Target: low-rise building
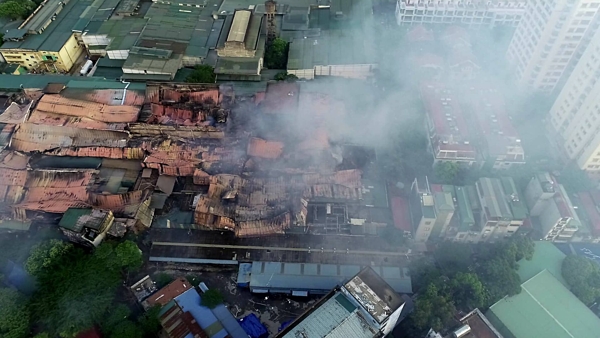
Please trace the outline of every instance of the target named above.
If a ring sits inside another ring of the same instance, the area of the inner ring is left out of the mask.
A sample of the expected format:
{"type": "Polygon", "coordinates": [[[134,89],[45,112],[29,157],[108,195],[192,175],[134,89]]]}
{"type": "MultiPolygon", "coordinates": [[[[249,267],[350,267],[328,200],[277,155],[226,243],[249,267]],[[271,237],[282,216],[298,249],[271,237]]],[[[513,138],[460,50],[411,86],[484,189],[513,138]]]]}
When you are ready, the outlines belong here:
{"type": "Polygon", "coordinates": [[[328,336],[371,338],[384,336],[390,333],[397,324],[405,305],[404,300],[370,268],[365,268],[343,285],[334,289],[283,330],[276,335],[276,337],[330,337],[328,336]]]}
{"type": "Polygon", "coordinates": [[[443,162],[455,162],[465,166],[470,166],[474,164],[478,161],[478,155],[476,149],[471,143],[471,136],[464,116],[462,110],[451,89],[447,88],[443,85],[430,83],[421,87],[421,97],[424,103],[427,116],[427,127],[429,138],[430,148],[434,157],[434,163],[443,162]]]}
{"type": "Polygon", "coordinates": [[[573,337],[584,338],[592,338],[597,337],[600,330],[600,319],[548,270],[544,270],[524,282],[521,286],[522,292],[516,295],[504,298],[492,305],[486,313],[486,317],[504,337],[524,338],[537,337],[546,337],[569,338],[573,337]]]}
{"type": "MultiPolygon", "coordinates": [[[[285,294],[298,297],[303,297],[328,293],[333,288],[344,283],[361,271],[361,265],[339,264],[293,263],[254,261],[250,268],[246,265],[240,265],[238,276],[238,285],[247,285],[251,292],[259,294],[285,294]]],[[[407,268],[390,266],[371,266],[371,269],[397,292],[407,294],[412,293],[412,284],[409,270],[407,268]]]]}
{"type": "Polygon", "coordinates": [[[490,1],[477,0],[466,2],[458,0],[442,1],[398,0],[397,0],[395,13],[397,25],[437,24],[441,25],[454,24],[462,24],[471,27],[494,27],[499,25],[516,27],[525,12],[527,3],[526,0],[490,1]]]}
{"type": "Polygon", "coordinates": [[[312,79],[316,76],[335,76],[349,78],[366,79],[372,75],[377,66],[372,53],[373,48],[369,44],[373,42],[363,39],[363,34],[354,34],[348,31],[330,30],[332,31],[321,31],[318,36],[303,38],[293,39],[289,46],[287,72],[303,79],[312,79]]]}
{"type": "Polygon", "coordinates": [[[111,211],[87,208],[69,208],[64,214],[59,223],[59,227],[63,233],[72,241],[83,245],[97,247],[103,241],[114,222],[114,217],[111,211]]]}
{"type": "Polygon", "coordinates": [[[88,0],[45,0],[18,28],[9,30],[3,35],[4,42],[0,48],[0,52],[7,62],[18,64],[30,72],[44,72],[67,73],[76,64],[84,52],[84,47],[78,43],[76,36],[72,31],[83,12],[92,1],[88,0]]]}
{"type": "Polygon", "coordinates": [[[539,173],[529,183],[526,190],[527,202],[531,210],[531,215],[536,217],[539,221],[535,229],[540,239],[556,242],[563,242],[572,240],[575,234],[581,227],[581,222],[569,197],[563,186],[558,183],[555,177],[547,173],[539,173]]]}
{"type": "Polygon", "coordinates": [[[476,222],[471,201],[469,197],[468,187],[460,186],[456,186],[455,191],[456,207],[458,211],[455,215],[453,221],[444,235],[447,240],[458,242],[475,242],[479,240],[479,235],[480,233],[479,228],[476,228],[476,222]]]}
{"type": "Polygon", "coordinates": [[[493,241],[513,235],[523,223],[527,215],[527,211],[511,178],[480,178],[476,183],[477,192],[481,207],[481,215],[479,220],[481,229],[479,237],[479,241],[493,241]]]}
{"type": "Polygon", "coordinates": [[[431,191],[427,177],[414,179],[411,188],[410,206],[414,237],[414,241],[421,243],[427,242],[433,229],[435,223],[437,219],[434,196],[431,191]]]}

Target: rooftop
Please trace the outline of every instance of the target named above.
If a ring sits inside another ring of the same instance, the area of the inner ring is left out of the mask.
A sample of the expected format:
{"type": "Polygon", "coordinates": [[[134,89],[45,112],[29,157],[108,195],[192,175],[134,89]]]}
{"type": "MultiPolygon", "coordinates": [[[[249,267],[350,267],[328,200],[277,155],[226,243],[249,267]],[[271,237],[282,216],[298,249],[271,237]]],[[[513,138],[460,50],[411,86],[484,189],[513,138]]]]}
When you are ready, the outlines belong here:
{"type": "MultiPolygon", "coordinates": [[[[254,261],[252,267],[250,287],[258,289],[262,288],[267,289],[320,290],[330,290],[347,281],[361,271],[361,265],[339,264],[291,263],[269,262],[254,261]]],[[[392,267],[372,266],[373,273],[378,277],[373,277],[367,282],[380,283],[390,286],[384,291],[393,294],[396,292],[405,293],[412,293],[411,277],[407,268],[392,267]]]]}
{"type": "MultiPolygon", "coordinates": [[[[472,311],[460,319],[461,323],[469,326],[469,332],[459,337],[463,338],[504,338],[489,321],[485,316],[480,310],[476,308],[472,311]]],[[[453,332],[457,332],[457,330],[453,332]]]]}
{"type": "MultiPolygon", "coordinates": [[[[72,35],[72,30],[78,21],[80,16],[92,2],[92,0],[70,0],[63,8],[53,21],[39,34],[33,34],[25,36],[21,41],[6,41],[0,48],[0,50],[15,49],[54,52],[58,52],[72,35]]],[[[6,39],[10,38],[10,35],[4,38],[6,39]]]]}
{"type": "Polygon", "coordinates": [[[476,183],[477,190],[482,200],[482,206],[488,216],[488,219],[512,219],[513,216],[510,210],[507,197],[502,186],[501,180],[496,178],[484,178],[479,179],[476,183]]]}
{"type": "Polygon", "coordinates": [[[600,236],[600,213],[598,207],[598,205],[595,200],[589,192],[581,192],[583,193],[578,193],[580,200],[582,206],[588,218],[590,224],[590,228],[593,235],[597,237],[600,236]]]}
{"type": "Polygon", "coordinates": [[[502,299],[490,307],[486,315],[492,324],[506,337],[517,337],[596,338],[600,329],[600,319],[568,290],[565,286],[548,271],[544,270],[521,285],[522,290],[520,294],[502,299]]]}
{"type": "Polygon", "coordinates": [[[348,291],[350,295],[356,299],[379,324],[385,320],[397,309],[405,302],[388,283],[372,269],[368,267],[363,269],[349,281],[344,284],[344,288],[348,291]]]}
{"type": "Polygon", "coordinates": [[[59,223],[60,227],[76,232],[81,232],[84,227],[96,230],[99,230],[107,217],[109,217],[110,212],[106,211],[88,208],[69,208],[64,214],[59,223]]]}
{"type": "Polygon", "coordinates": [[[519,267],[518,272],[522,283],[532,278],[545,269],[549,272],[566,287],[567,285],[562,275],[562,263],[566,255],[552,243],[547,241],[536,241],[534,254],[532,260],[521,259],[518,263],[519,267]]]}
{"type": "Polygon", "coordinates": [[[172,282],[147,298],[143,303],[145,308],[150,308],[156,305],[164,306],[165,305],[180,295],[189,290],[193,288],[193,287],[186,279],[182,278],[177,278],[172,282]]]}
{"type": "Polygon", "coordinates": [[[528,214],[528,210],[525,204],[525,202],[521,197],[521,195],[518,190],[513,179],[510,177],[502,177],[501,180],[503,189],[506,195],[507,200],[514,219],[519,220],[524,220],[528,214]]]}
{"type": "Polygon", "coordinates": [[[475,219],[473,213],[470,201],[466,187],[457,186],[455,189],[456,196],[459,215],[459,231],[464,232],[469,231],[475,223],[475,219]]]}
{"type": "Polygon", "coordinates": [[[305,314],[294,322],[278,335],[278,337],[292,338],[301,337],[333,337],[356,338],[371,338],[375,336],[376,332],[361,315],[357,307],[341,292],[337,292],[329,295],[324,302],[319,302],[311,309],[309,313],[305,314]]]}
{"type": "Polygon", "coordinates": [[[373,42],[361,38],[361,34],[355,34],[351,31],[347,30],[339,31],[322,31],[319,36],[303,39],[295,39],[290,43],[288,59],[288,70],[312,69],[316,66],[343,65],[353,65],[357,64],[364,65],[375,64],[375,57],[371,54],[374,48],[369,44],[373,42]]]}
{"type": "Polygon", "coordinates": [[[440,84],[431,83],[422,86],[421,92],[428,118],[429,133],[433,140],[436,156],[461,159],[462,158],[471,159],[475,159],[476,155],[476,151],[471,142],[471,138],[466,121],[461,108],[452,90],[440,84]],[[442,152],[448,152],[448,154],[440,153],[442,152]]]}

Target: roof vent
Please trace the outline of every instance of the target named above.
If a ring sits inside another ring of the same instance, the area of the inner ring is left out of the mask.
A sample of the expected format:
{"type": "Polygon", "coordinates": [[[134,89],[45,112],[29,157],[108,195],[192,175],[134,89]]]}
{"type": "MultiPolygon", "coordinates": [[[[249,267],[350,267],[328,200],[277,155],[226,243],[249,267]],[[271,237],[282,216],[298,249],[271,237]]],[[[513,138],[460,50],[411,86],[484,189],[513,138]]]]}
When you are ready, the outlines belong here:
{"type": "Polygon", "coordinates": [[[469,325],[465,324],[453,332],[453,337],[456,338],[460,338],[465,336],[471,332],[471,329],[469,325]]]}

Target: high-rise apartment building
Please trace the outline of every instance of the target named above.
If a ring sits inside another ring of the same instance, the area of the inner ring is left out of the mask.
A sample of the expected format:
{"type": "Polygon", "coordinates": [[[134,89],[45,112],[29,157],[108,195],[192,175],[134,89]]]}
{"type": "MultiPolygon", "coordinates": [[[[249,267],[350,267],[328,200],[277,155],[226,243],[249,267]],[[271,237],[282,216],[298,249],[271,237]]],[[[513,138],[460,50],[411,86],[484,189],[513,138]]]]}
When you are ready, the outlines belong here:
{"type": "Polygon", "coordinates": [[[520,83],[527,88],[549,92],[559,89],[576,65],[592,39],[600,21],[598,12],[600,8],[600,0],[530,0],[508,48],[507,57],[514,67],[520,83]]]}
{"type": "Polygon", "coordinates": [[[475,27],[480,26],[485,26],[492,27],[498,25],[503,25],[516,26],[521,19],[526,7],[528,0],[413,0],[398,0],[396,6],[396,18],[398,25],[429,24],[462,24],[475,27]]]}
{"type": "Polygon", "coordinates": [[[557,133],[558,139],[563,145],[565,151],[569,158],[575,161],[581,169],[585,170],[592,175],[600,179],[600,30],[597,30],[591,41],[561,91],[550,112],[550,124],[557,133]]]}

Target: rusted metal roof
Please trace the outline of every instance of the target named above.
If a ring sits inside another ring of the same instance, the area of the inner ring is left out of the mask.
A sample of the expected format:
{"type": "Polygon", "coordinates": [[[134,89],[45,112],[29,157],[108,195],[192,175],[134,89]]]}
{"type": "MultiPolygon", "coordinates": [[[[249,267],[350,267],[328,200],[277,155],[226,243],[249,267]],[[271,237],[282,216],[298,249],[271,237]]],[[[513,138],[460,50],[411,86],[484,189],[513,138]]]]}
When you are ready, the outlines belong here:
{"type": "Polygon", "coordinates": [[[37,104],[36,110],[43,112],[79,117],[86,117],[95,121],[121,123],[135,122],[139,113],[140,107],[136,106],[117,105],[113,106],[105,104],[80,100],[66,98],[60,95],[47,94],[42,97],[37,104]]]}
{"type": "Polygon", "coordinates": [[[27,121],[30,123],[54,126],[65,126],[88,129],[107,130],[124,130],[127,124],[125,123],[110,123],[94,120],[90,118],[84,117],[69,116],[60,114],[56,114],[39,110],[35,110],[27,121]]]}
{"type": "Polygon", "coordinates": [[[200,169],[195,169],[193,176],[193,183],[199,185],[208,185],[210,182],[210,175],[204,171],[200,169]]]}
{"type": "Polygon", "coordinates": [[[183,278],[178,278],[172,282],[149,297],[143,302],[144,308],[148,309],[155,305],[159,305],[163,306],[165,305],[175,298],[193,287],[188,281],[183,278]]]}
{"type": "Polygon", "coordinates": [[[272,159],[276,159],[282,155],[284,146],[283,142],[273,141],[269,141],[257,138],[251,138],[248,145],[247,152],[249,156],[259,157],[263,158],[272,159]]]}
{"type": "Polygon", "coordinates": [[[259,236],[281,234],[281,235],[285,234],[285,229],[289,228],[291,224],[291,215],[289,212],[279,216],[268,219],[242,222],[241,221],[235,229],[235,233],[237,237],[255,237],[259,236]]]}
{"type": "MultiPolygon", "coordinates": [[[[86,90],[82,96],[85,100],[102,104],[111,105],[120,105],[123,98],[123,90],[121,89],[113,90],[115,89],[105,89],[101,90],[94,90],[90,92],[86,90]]],[[[137,91],[131,90],[127,90],[125,95],[125,99],[123,103],[124,106],[136,106],[140,107],[144,104],[145,98],[144,94],[137,91]]],[[[70,97],[70,91],[67,91],[67,93],[63,93],[63,96],[70,97]]],[[[73,96],[78,95],[74,91],[73,96]]]]}
{"type": "Polygon", "coordinates": [[[220,139],[225,137],[225,132],[217,128],[208,126],[176,126],[156,125],[142,124],[136,123],[138,124],[131,124],[129,127],[132,136],[143,137],[165,137],[163,136],[182,138],[182,139],[199,138],[209,138],[220,139]]]}
{"type": "Polygon", "coordinates": [[[7,185],[7,186],[11,185],[24,186],[27,180],[27,171],[23,170],[16,170],[4,168],[4,169],[0,170],[0,185],[7,185]]]}
{"type": "Polygon", "coordinates": [[[135,205],[139,204],[145,200],[149,195],[148,191],[141,190],[137,190],[121,194],[106,195],[102,194],[90,194],[90,204],[101,209],[105,209],[113,211],[116,210],[121,209],[125,206],[131,205],[135,205]]]}
{"type": "Polygon", "coordinates": [[[141,160],[146,156],[144,150],[140,148],[123,148],[101,147],[82,147],[80,148],[62,148],[51,150],[44,153],[48,155],[59,156],[88,157],[95,157],[117,159],[141,160]]]}
{"type": "Polygon", "coordinates": [[[296,82],[291,82],[279,81],[281,82],[271,83],[268,85],[264,100],[260,104],[261,109],[268,113],[294,113],[298,105],[298,100],[299,86],[296,82]]]}
{"type": "Polygon", "coordinates": [[[0,168],[15,169],[15,170],[26,169],[29,161],[29,156],[18,152],[8,150],[4,150],[0,152],[0,168]]]}
{"type": "Polygon", "coordinates": [[[69,147],[88,147],[101,146],[121,148],[126,147],[129,135],[123,132],[99,130],[91,130],[68,127],[60,127],[25,123],[20,125],[11,140],[11,149],[28,152],[49,150],[54,148],[69,147]]]}
{"type": "Polygon", "coordinates": [[[14,102],[12,102],[8,108],[4,112],[0,114],[0,123],[13,124],[19,124],[25,122],[30,111],[32,103],[21,106],[14,102]]]}

